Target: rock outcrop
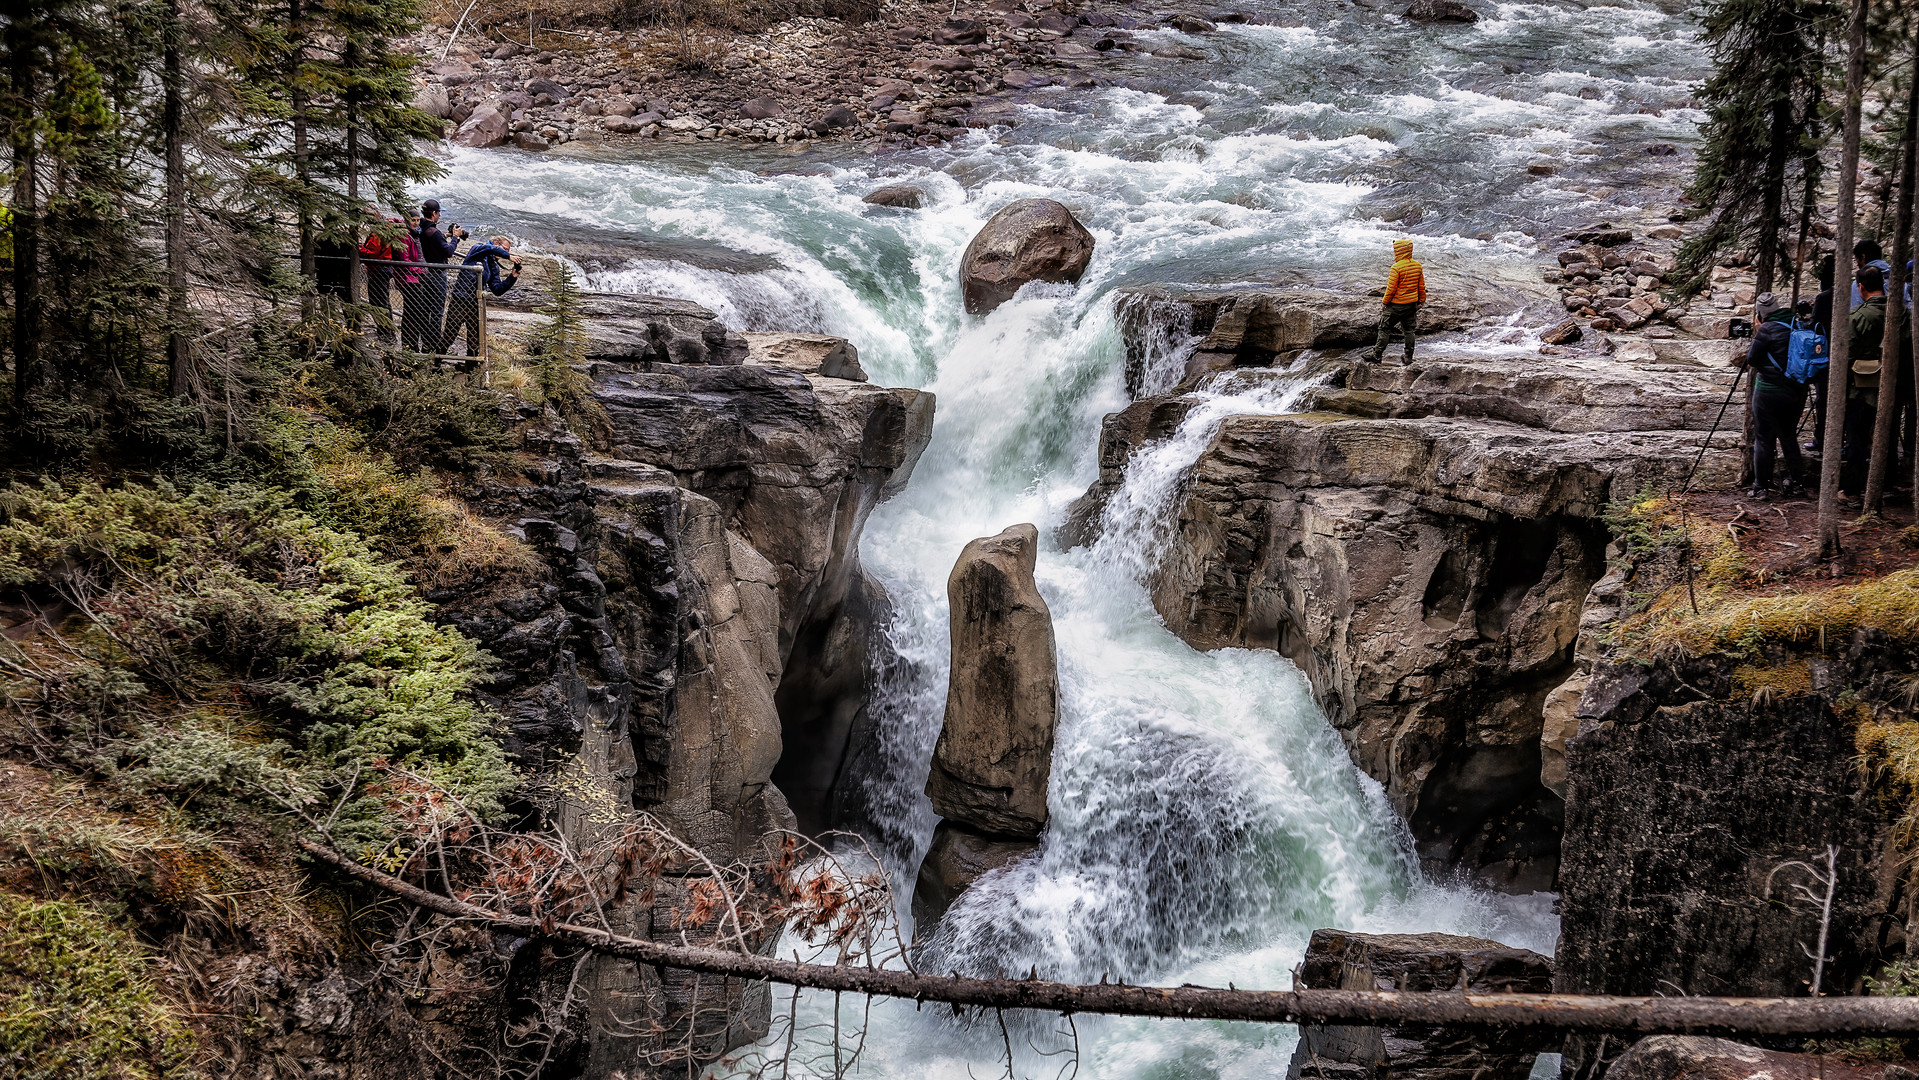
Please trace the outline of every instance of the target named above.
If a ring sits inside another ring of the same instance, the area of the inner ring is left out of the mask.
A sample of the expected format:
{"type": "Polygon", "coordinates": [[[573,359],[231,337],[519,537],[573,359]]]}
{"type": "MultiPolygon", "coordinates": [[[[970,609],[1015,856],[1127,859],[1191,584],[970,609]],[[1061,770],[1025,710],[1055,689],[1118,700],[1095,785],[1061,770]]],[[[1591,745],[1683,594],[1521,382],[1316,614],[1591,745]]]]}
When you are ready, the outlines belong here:
{"type": "MultiPolygon", "coordinates": [[[[785,832],[830,821],[848,734],[864,701],[872,618],[885,606],[884,592],[858,566],[859,531],[873,504],[902,487],[930,433],[932,396],[748,361],[749,345],[694,305],[645,297],[592,297],[588,309],[620,314],[590,317],[592,394],[608,415],[613,441],[596,453],[553,418],[526,414],[527,467],[477,482],[469,497],[481,513],[512,522],[547,568],[519,590],[443,598],[450,619],[503,662],[488,699],[508,720],[509,748],[529,773],[542,777],[541,813],[581,845],[637,811],[648,811],[714,863],[762,864],[779,850],[785,832]],[[802,797],[806,820],[797,820],[781,787],[802,797]]],[[[596,957],[578,972],[576,1018],[553,1060],[584,1076],[632,1070],[674,1047],[707,1061],[763,1033],[771,1004],[764,986],[696,987],[696,976],[596,957]]],[[[718,924],[687,924],[702,870],[606,906],[615,928],[636,936],[711,941],[718,924]]],[[[562,1000],[574,965],[534,948],[515,961],[515,986],[546,1001],[562,1000]]],[[[510,312],[495,312],[497,332],[512,334],[525,325],[510,312]]],[[[770,935],[748,943],[770,949],[770,935]]]]}
{"type": "Polygon", "coordinates": [[[1479,15],[1470,8],[1453,0],[1415,0],[1404,14],[1409,21],[1425,23],[1451,23],[1468,24],[1478,22],[1479,15]]]}
{"type": "MultiPolygon", "coordinates": [[[[1888,654],[1863,638],[1854,642],[1845,659],[1804,669],[1808,692],[1757,696],[1739,691],[1732,659],[1717,655],[1681,664],[1598,664],[1576,709],[1579,734],[1566,744],[1567,785],[1557,989],[1569,993],[1794,996],[1805,993],[1812,966],[1803,950],[1819,941],[1819,910],[1793,898],[1792,884],[1825,892],[1796,862],[1824,868],[1827,845],[1836,845],[1838,871],[1822,990],[1853,994],[1888,956],[1903,953],[1910,899],[1902,894],[1900,857],[1894,848],[1899,807],[1888,802],[1860,770],[1854,732],[1859,719],[1833,709],[1842,687],[1865,695],[1875,676],[1890,688],[1888,654]]],[[[1575,1044],[1568,1050],[1575,1064],[1597,1048],[1575,1044]]]]}
{"type": "MultiPolygon", "coordinates": [[[[645,461],[672,474],[680,486],[713,499],[736,534],[773,564],[779,610],[777,653],[789,675],[780,682],[778,705],[789,751],[781,757],[776,781],[787,794],[804,828],[817,832],[838,819],[849,736],[863,714],[872,618],[888,606],[884,590],[859,567],[858,540],[867,516],[878,502],[902,489],[931,434],[933,395],[795,371],[784,364],[694,365],[646,361],[610,366],[598,375],[594,395],[607,411],[612,435],[607,458],[588,462],[594,473],[618,472],[621,461],[645,461]]],[[[839,350],[842,366],[855,353],[839,350]]]]}
{"type": "Polygon", "coordinates": [[[1640,1039],[1614,1062],[1607,1074],[1608,1080],[1905,1080],[1914,1074],[1908,1063],[1891,1065],[1878,1062],[1855,1063],[1836,1055],[1781,1052],[1763,1049],[1723,1039],[1693,1036],[1661,1035],[1640,1039]]]}
{"type": "MultiPolygon", "coordinates": [[[[1431,870],[1467,869],[1502,889],[1526,891],[1553,887],[1563,803],[1541,778],[1546,699],[1583,670],[1574,649],[1588,592],[1606,576],[1604,510],[1609,501],[1685,474],[1722,391],[1702,368],[1639,366],[1587,355],[1539,362],[1427,358],[1408,368],[1342,362],[1316,396],[1321,410],[1292,416],[1229,416],[1184,481],[1177,527],[1149,581],[1156,608],[1171,629],[1196,647],[1273,647],[1299,663],[1359,766],[1384,784],[1431,870]]],[[[1083,543],[1097,534],[1105,500],[1124,480],[1124,464],[1135,449],[1177,427],[1190,403],[1177,396],[1144,399],[1108,420],[1102,439],[1100,480],[1073,509],[1061,539],[1083,543]]]]}
{"type": "Polygon", "coordinates": [[[950,576],[951,666],[947,704],[925,791],[944,820],[922,865],[914,903],[916,920],[928,925],[979,875],[1035,849],[1047,819],[1047,798],[1057,713],[1058,682],[1055,643],[1050,612],[1034,581],[1039,533],[1033,525],[1022,524],[968,543],[950,576]]]}
{"type": "Polygon", "coordinates": [[[1047,199],[1022,199],[1005,206],[987,221],[966,249],[961,262],[961,284],[966,311],[982,315],[997,308],[1029,282],[1077,282],[1090,263],[1095,240],[1063,204],[1047,199]]]}
{"type": "MultiPolygon", "coordinates": [[[[585,360],[614,364],[736,365],[746,363],[750,349],[745,338],[721,324],[713,312],[689,301],[645,295],[585,292],[579,306],[586,330],[585,360]]],[[[489,323],[509,333],[522,333],[545,322],[545,317],[531,312],[489,308],[489,323]]]]}
{"type": "MultiPolygon", "coordinates": [[[[1120,290],[1116,308],[1126,347],[1125,383],[1132,398],[1162,393],[1207,372],[1239,367],[1268,367],[1278,357],[1306,350],[1370,345],[1375,339],[1380,310],[1379,298],[1363,293],[1299,287],[1282,288],[1255,286],[1204,291],[1174,286],[1143,286],[1120,290]]],[[[1420,333],[1462,329],[1480,317],[1471,287],[1436,292],[1419,314],[1420,333]]]]}
{"type": "Polygon", "coordinates": [[[749,333],[745,335],[748,345],[746,363],[783,368],[805,374],[858,382],[867,382],[867,375],[860,365],[857,347],[844,338],[822,335],[790,333],[749,333]]]}
{"type": "MultiPolygon", "coordinates": [[[[1294,980],[1294,989],[1322,989],[1468,992],[1477,994],[1550,992],[1553,962],[1542,955],[1489,940],[1443,934],[1375,935],[1323,928],[1314,932],[1294,980]]],[[[1413,1025],[1394,1027],[1302,1025],[1300,1041],[1289,1066],[1287,1080],[1526,1080],[1539,1052],[1556,1048],[1556,1038],[1534,1032],[1478,1032],[1413,1025]]]]}

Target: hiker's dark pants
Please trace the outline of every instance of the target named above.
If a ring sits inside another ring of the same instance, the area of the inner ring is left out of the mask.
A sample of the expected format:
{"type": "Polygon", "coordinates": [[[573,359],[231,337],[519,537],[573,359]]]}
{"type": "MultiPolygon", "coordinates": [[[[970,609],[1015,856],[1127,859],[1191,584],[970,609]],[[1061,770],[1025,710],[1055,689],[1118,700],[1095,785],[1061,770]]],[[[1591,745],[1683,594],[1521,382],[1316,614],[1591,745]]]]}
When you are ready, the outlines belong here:
{"type": "Polygon", "coordinates": [[[1753,418],[1752,462],[1755,488],[1771,488],[1775,458],[1775,445],[1783,456],[1786,471],[1784,479],[1789,485],[1798,483],[1803,473],[1796,428],[1805,403],[1806,391],[1802,388],[1782,388],[1759,382],[1754,388],[1751,399],[1753,418]]]}
{"type": "Polygon", "coordinates": [[[453,346],[463,330],[466,336],[466,356],[478,356],[480,332],[478,303],[477,296],[456,293],[449,298],[444,329],[438,352],[443,355],[451,355],[453,346]]]}
{"type": "Polygon", "coordinates": [[[1810,386],[1813,411],[1813,420],[1811,438],[1808,444],[1812,452],[1822,452],[1824,443],[1825,421],[1825,386],[1826,380],[1823,376],[1814,379],[1810,386]]]}
{"type": "Polygon", "coordinates": [[[1375,362],[1382,360],[1396,326],[1403,330],[1404,356],[1409,363],[1414,357],[1416,321],[1420,305],[1416,303],[1383,304],[1373,356],[1375,362]]]}
{"type": "Polygon", "coordinates": [[[421,353],[433,352],[437,346],[440,330],[440,312],[434,302],[434,291],[427,280],[409,282],[402,279],[399,286],[403,305],[400,327],[401,348],[421,353]]]}
{"type": "Polygon", "coordinates": [[[1868,397],[1849,392],[1847,397],[1843,444],[1841,450],[1841,492],[1850,495],[1862,494],[1868,472],[1876,413],[1876,395],[1868,397]]]}
{"type": "Polygon", "coordinates": [[[376,334],[390,344],[394,339],[391,306],[391,298],[393,278],[390,270],[371,268],[366,273],[367,300],[369,304],[383,310],[375,315],[376,334]]]}

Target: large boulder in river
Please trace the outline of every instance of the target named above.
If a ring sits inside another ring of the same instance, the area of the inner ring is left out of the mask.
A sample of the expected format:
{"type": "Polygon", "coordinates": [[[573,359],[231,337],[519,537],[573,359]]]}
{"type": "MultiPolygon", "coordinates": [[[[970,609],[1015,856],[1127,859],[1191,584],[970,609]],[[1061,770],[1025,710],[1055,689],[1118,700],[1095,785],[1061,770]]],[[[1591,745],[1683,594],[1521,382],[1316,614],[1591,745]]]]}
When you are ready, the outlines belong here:
{"type": "Polygon", "coordinates": [[[1470,8],[1453,0],[1414,0],[1404,15],[1409,21],[1432,23],[1455,23],[1470,24],[1478,21],[1479,15],[1470,8]]]}
{"type": "Polygon", "coordinates": [[[1095,240],[1064,205],[1050,199],[1022,199],[1009,204],[991,217],[969,245],[962,259],[961,280],[966,311],[982,315],[997,308],[1030,281],[1077,282],[1090,263],[1095,240]]]}
{"type": "Polygon", "coordinates": [[[508,119],[502,112],[490,105],[483,105],[474,111],[459,127],[453,137],[453,141],[461,145],[476,148],[485,148],[497,146],[506,142],[510,134],[508,119]]]}
{"type": "Polygon", "coordinates": [[[951,669],[947,705],[926,788],[935,810],[944,818],[1002,838],[1038,837],[1047,819],[1047,792],[1057,713],[1058,682],[1051,614],[1034,581],[1038,534],[1032,524],[1021,524],[967,544],[949,578],[951,669]]]}
{"type": "MultiPolygon", "coordinates": [[[[1377,935],[1323,928],[1313,933],[1304,960],[1295,973],[1295,989],[1454,991],[1477,993],[1545,993],[1551,991],[1553,972],[1549,957],[1484,939],[1433,933],[1410,935],[1377,935]]],[[[1287,1076],[1294,1080],[1526,1080],[1540,1051],[1556,1048],[1557,1035],[1535,1031],[1485,1031],[1414,1026],[1391,1027],[1304,1025],[1287,1076]]]]}
{"type": "Polygon", "coordinates": [[[864,196],[863,203],[891,208],[918,209],[924,205],[925,194],[922,188],[910,184],[886,185],[864,196]]]}

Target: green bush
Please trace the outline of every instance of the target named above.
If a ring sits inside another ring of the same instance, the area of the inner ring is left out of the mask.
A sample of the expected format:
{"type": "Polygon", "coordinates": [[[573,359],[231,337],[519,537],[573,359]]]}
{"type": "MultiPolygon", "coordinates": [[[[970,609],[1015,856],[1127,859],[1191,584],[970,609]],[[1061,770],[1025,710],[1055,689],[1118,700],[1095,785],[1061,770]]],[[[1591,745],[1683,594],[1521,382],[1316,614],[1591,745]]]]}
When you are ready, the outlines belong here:
{"type": "Polygon", "coordinates": [[[137,794],[161,794],[203,812],[243,806],[294,812],[343,843],[380,843],[393,832],[392,813],[368,788],[384,764],[408,768],[444,787],[482,818],[494,814],[517,781],[495,738],[497,719],[474,704],[471,687],[484,675],[487,658],[469,639],[436,623],[399,564],[383,559],[358,535],[320,525],[280,489],[65,488],[51,485],[0,492],[0,589],[64,601],[71,610],[57,648],[24,643],[24,669],[48,673],[6,685],[7,702],[44,730],[58,729],[69,760],[137,794]]]}
{"type": "Polygon", "coordinates": [[[157,1080],[194,1075],[187,1062],[193,1045],[189,1030],[162,1004],[146,972],[141,946],[128,934],[84,907],[65,901],[40,902],[0,890],[0,1074],[25,1080],[157,1080]]]}

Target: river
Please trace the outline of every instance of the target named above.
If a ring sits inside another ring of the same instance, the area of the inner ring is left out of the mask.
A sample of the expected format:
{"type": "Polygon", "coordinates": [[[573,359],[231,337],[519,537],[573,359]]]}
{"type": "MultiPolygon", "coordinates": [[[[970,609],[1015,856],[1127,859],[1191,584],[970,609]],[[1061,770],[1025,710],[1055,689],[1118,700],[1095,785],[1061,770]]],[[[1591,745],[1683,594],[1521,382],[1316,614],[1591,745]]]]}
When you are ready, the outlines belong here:
{"type": "MultiPolygon", "coordinates": [[[[867,829],[907,883],[935,822],[921,791],[946,692],[946,576],[965,541],[1029,520],[1046,536],[1093,477],[1100,418],[1125,404],[1113,292],[1125,284],[1259,281],[1367,288],[1382,280],[1393,237],[1412,235],[1434,286],[1493,287],[1544,322],[1543,254],[1565,229],[1606,219],[1632,221],[1673,203],[1670,160],[1645,153],[1655,143],[1692,146],[1699,117],[1688,96],[1705,63],[1676,4],[1485,4],[1475,26],[1415,26],[1372,4],[1313,2],[1268,10],[1282,25],[1229,25],[1208,36],[1158,35],[1208,52],[1210,61],[1124,60],[1105,89],[1037,93],[1012,130],[904,152],[654,144],[642,158],[455,150],[433,192],[459,220],[538,234],[644,242],[648,253],[594,274],[595,287],[692,298],[740,329],[820,331],[851,338],[874,382],[930,388],[939,396],[934,438],[907,491],[872,515],[862,555],[896,602],[893,663],[875,693],[887,768],[866,794],[867,829]],[[965,244],[998,206],[1031,195],[1064,201],[1098,239],[1093,263],[1078,287],[1034,287],[983,319],[963,314],[955,272],[965,244]],[[860,198],[882,182],[916,182],[931,198],[919,212],[869,207],[860,198]]],[[[1140,579],[1164,533],[1179,479],[1225,414],[1287,411],[1304,387],[1295,379],[1221,377],[1206,387],[1181,432],[1135,459],[1098,545],[1065,553],[1045,542],[1037,573],[1057,624],[1062,697],[1047,833],[1038,857],[984,880],[949,912],[931,953],[939,968],[1027,972],[1064,979],[1285,988],[1315,927],[1475,934],[1550,953],[1558,931],[1550,896],[1506,897],[1423,876],[1378,786],[1355,770],[1293,664],[1270,652],[1191,650],[1159,624],[1140,579]]],[[[1081,1018],[1077,1075],[1096,1079],[1276,1077],[1284,1072],[1296,1034],[1280,1026],[1081,1018]]],[[[1001,1030],[900,1003],[875,1003],[858,1071],[876,1077],[963,1077],[1003,1072],[1001,1030]]],[[[798,1075],[830,1074],[830,994],[801,998],[798,1075]]],[[[1066,1063],[1050,1025],[1015,1025],[1020,1076],[1054,1077],[1066,1063]]],[[[1493,330],[1433,347],[1517,352],[1532,343],[1524,330],[1493,330]]]]}

